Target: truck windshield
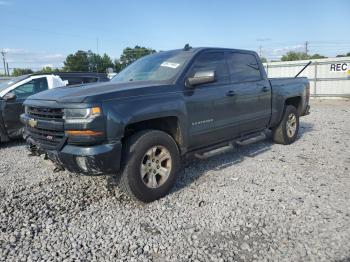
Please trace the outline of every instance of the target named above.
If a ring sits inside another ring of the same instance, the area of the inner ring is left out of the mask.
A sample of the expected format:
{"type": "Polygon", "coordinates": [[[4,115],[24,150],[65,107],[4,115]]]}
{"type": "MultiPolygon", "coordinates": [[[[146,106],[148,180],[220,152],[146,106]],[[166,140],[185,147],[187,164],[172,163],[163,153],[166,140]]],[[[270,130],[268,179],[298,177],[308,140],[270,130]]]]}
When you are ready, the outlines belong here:
{"type": "Polygon", "coordinates": [[[162,81],[169,80],[175,77],[180,71],[186,63],[190,56],[191,56],[191,52],[184,51],[180,50],[173,50],[175,51],[160,52],[155,54],[149,55],[137,60],[127,67],[114,77],[111,81],[114,82],[143,81],[162,81]]]}
{"type": "Polygon", "coordinates": [[[23,76],[19,76],[6,81],[7,82],[0,83],[0,92],[5,90],[9,87],[27,78],[28,78],[29,75],[21,75],[23,76]]]}

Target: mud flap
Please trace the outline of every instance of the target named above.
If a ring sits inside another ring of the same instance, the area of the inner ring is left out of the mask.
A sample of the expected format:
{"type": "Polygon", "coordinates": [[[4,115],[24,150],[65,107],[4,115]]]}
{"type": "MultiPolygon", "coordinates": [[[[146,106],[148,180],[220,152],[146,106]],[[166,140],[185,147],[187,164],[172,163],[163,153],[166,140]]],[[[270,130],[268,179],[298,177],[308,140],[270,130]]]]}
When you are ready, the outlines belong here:
{"type": "Polygon", "coordinates": [[[4,124],[2,115],[3,111],[1,107],[3,107],[3,105],[1,102],[0,107],[0,142],[5,142],[9,141],[9,138],[7,134],[6,129],[4,124]]]}

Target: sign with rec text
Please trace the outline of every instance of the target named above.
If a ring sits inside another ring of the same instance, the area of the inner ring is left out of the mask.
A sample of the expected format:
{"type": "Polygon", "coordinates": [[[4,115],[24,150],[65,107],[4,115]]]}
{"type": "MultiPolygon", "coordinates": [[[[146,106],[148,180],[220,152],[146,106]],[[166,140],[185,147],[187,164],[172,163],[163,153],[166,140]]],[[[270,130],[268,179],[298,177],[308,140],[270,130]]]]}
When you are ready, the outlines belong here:
{"type": "Polygon", "coordinates": [[[330,64],[330,71],[333,72],[343,72],[348,74],[349,76],[350,74],[350,63],[333,63],[335,64],[330,64]]]}

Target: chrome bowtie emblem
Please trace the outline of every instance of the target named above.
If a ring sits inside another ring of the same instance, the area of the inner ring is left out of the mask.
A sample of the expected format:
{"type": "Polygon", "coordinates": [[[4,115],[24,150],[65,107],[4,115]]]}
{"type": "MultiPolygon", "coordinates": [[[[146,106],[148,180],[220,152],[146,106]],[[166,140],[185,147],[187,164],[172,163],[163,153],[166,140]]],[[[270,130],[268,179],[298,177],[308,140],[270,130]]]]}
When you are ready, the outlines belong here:
{"type": "Polygon", "coordinates": [[[36,127],[38,122],[34,119],[29,119],[28,121],[28,125],[32,127],[32,128],[36,127]]]}

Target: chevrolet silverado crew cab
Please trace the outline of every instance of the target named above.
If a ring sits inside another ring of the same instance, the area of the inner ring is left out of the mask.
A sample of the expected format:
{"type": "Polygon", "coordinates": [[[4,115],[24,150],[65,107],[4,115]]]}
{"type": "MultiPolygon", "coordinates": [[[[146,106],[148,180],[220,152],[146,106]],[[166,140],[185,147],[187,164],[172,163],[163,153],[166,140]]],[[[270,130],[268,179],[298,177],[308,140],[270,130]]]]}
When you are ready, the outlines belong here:
{"type": "Polygon", "coordinates": [[[144,202],[150,202],[166,195],[173,186],[181,166],[181,160],[186,156],[194,155],[203,158],[237,143],[243,145],[263,139],[266,130],[271,129],[274,141],[283,144],[289,144],[295,141],[299,127],[299,117],[308,113],[309,107],[309,84],[307,78],[268,79],[261,61],[255,52],[242,50],[215,48],[191,48],[187,46],[183,49],[156,53],[137,60],[117,75],[109,82],[74,88],[63,87],[43,92],[30,97],[25,102],[25,113],[20,117],[25,125],[25,137],[33,154],[37,155],[44,154],[58,166],[72,172],[89,175],[106,174],[117,175],[120,188],[134,198],[144,202]]]}

